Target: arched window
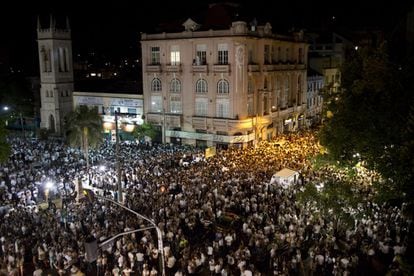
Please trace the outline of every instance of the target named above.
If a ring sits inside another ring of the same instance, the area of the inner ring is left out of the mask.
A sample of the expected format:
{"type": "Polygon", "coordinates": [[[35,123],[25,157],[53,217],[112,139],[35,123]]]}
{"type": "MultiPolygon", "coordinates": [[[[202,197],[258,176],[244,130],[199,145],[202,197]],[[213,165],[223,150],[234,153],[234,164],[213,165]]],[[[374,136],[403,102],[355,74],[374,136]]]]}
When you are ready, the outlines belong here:
{"type": "Polygon", "coordinates": [[[206,93],[208,92],[207,85],[207,81],[203,79],[199,79],[196,83],[196,93],[206,93]]]}
{"type": "Polygon", "coordinates": [[[154,78],[151,83],[151,91],[152,91],[156,92],[161,91],[162,87],[161,84],[161,80],[157,78],[154,78]]]}
{"type": "Polygon", "coordinates": [[[229,94],[229,85],[228,81],[227,81],[223,79],[222,79],[218,82],[217,89],[217,93],[220,94],[229,94]]]}
{"type": "Polygon", "coordinates": [[[175,93],[180,93],[181,91],[181,84],[180,80],[179,80],[175,78],[173,79],[172,80],[170,84],[170,92],[175,93]]]}

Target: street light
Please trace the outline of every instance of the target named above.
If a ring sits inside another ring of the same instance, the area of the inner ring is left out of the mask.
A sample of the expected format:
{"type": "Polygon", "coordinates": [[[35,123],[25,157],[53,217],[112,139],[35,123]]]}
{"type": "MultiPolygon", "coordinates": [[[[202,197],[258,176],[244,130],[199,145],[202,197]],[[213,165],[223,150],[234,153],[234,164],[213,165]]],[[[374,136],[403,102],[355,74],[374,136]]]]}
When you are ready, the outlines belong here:
{"type": "Polygon", "coordinates": [[[44,191],[45,195],[45,199],[47,203],[49,200],[49,195],[50,191],[53,187],[54,186],[53,182],[49,180],[49,182],[48,180],[45,184],[45,189],[44,191]]]}
{"type": "MultiPolygon", "coordinates": [[[[156,229],[156,231],[158,242],[158,250],[161,257],[160,261],[161,269],[161,276],[165,276],[166,275],[165,266],[165,260],[163,243],[162,234],[161,230],[158,227],[155,223],[155,222],[148,218],[125,206],[121,204],[110,199],[104,197],[96,196],[98,198],[103,200],[108,201],[132,213],[138,217],[150,223],[152,227],[156,229]]],[[[136,231],[138,230],[133,230],[129,232],[131,233],[136,231]]],[[[129,233],[121,233],[121,235],[127,234],[129,233]]]]}
{"type": "MultiPolygon", "coordinates": [[[[135,115],[137,114],[127,113],[122,113],[116,110],[115,109],[114,115],[115,113],[115,127],[116,145],[115,149],[116,165],[116,169],[118,178],[117,179],[118,200],[118,202],[122,203],[123,199],[122,193],[122,189],[121,176],[122,176],[121,167],[119,156],[119,147],[120,147],[119,143],[119,139],[118,120],[118,116],[121,115],[135,115]]],[[[133,131],[133,126],[132,128],[128,128],[127,130],[133,131]]]]}

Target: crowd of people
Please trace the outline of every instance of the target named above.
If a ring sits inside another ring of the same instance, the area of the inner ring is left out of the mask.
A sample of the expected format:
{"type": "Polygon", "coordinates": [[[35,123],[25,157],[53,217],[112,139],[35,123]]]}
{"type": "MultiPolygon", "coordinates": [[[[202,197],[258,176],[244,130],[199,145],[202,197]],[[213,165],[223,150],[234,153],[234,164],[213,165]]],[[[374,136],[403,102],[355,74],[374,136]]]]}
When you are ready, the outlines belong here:
{"type": "MultiPolygon", "coordinates": [[[[347,175],[329,167],[313,169],[309,159],[321,151],[313,132],[304,132],[279,136],[277,140],[260,142],[256,147],[218,151],[215,156],[205,160],[203,151],[189,146],[134,144],[121,144],[120,158],[122,164],[121,183],[126,206],[154,221],[162,232],[164,262],[167,275],[305,275],[357,275],[380,274],[391,270],[398,274],[399,260],[406,250],[411,220],[404,218],[399,207],[374,203],[370,198],[372,194],[371,181],[379,181],[376,174],[365,171],[352,178],[358,188],[355,193],[363,193],[366,200],[353,209],[349,206],[342,206],[352,217],[352,223],[341,222],[334,214],[327,216],[313,201],[303,202],[297,198],[305,186],[330,181],[343,181],[347,175]],[[268,184],[272,175],[283,168],[292,168],[302,175],[294,184],[286,188],[268,184]]],[[[91,187],[106,198],[118,198],[118,175],[115,169],[114,145],[105,144],[89,153],[91,166],[87,168],[81,151],[64,145],[61,141],[44,141],[14,138],[10,140],[12,153],[7,163],[0,167],[0,275],[144,275],[159,275],[161,258],[156,233],[146,221],[103,199],[81,200],[76,186],[80,183],[85,187],[91,187]],[[94,257],[88,250],[91,240],[103,245],[94,257]],[[119,237],[112,242],[104,242],[116,235],[136,229],[144,230],[119,237]],[[51,200],[57,197],[63,198],[62,206],[56,206],[51,200]],[[49,181],[54,182],[54,188],[44,186],[49,181]],[[50,204],[39,205],[46,197],[50,204]],[[28,270],[28,263],[33,264],[33,269],[28,270]]]]}

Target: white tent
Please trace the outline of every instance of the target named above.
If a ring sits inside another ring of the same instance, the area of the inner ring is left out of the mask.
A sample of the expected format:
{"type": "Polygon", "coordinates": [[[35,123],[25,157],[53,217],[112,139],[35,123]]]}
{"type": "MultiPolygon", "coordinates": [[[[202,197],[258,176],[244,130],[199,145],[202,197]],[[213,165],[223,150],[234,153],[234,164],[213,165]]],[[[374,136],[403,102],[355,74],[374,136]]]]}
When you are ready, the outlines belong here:
{"type": "Polygon", "coordinates": [[[282,186],[284,188],[286,188],[293,184],[297,182],[299,178],[299,172],[286,168],[284,168],[278,172],[273,175],[270,181],[270,185],[274,184],[282,186]]]}

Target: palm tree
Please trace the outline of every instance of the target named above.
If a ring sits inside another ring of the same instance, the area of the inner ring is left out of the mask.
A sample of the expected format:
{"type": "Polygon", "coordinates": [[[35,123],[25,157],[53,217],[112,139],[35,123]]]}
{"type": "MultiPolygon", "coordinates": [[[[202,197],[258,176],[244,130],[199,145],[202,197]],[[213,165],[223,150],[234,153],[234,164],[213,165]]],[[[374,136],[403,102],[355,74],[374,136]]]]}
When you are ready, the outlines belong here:
{"type": "Polygon", "coordinates": [[[137,138],[140,141],[146,137],[146,136],[150,138],[152,140],[156,137],[157,133],[157,131],[152,124],[148,123],[143,123],[143,124],[134,129],[133,136],[137,138]]]}
{"type": "Polygon", "coordinates": [[[97,107],[90,108],[86,106],[78,106],[75,110],[67,115],[66,120],[66,126],[67,142],[72,146],[80,146],[83,152],[86,163],[87,169],[89,169],[89,160],[88,155],[89,147],[96,147],[101,144],[103,140],[102,133],[102,125],[103,125],[101,116],[98,113],[97,107]]]}

